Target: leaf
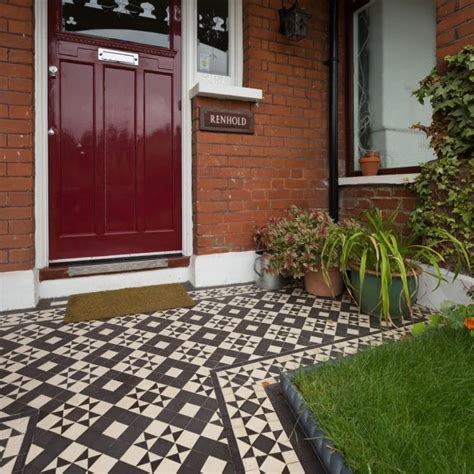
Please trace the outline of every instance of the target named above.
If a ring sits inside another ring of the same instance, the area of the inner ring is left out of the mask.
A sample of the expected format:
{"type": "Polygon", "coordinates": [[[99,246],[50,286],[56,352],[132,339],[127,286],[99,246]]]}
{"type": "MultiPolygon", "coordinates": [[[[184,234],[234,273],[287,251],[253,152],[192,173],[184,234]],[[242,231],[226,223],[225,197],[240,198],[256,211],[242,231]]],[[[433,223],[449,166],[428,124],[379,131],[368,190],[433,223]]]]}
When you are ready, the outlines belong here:
{"type": "Polygon", "coordinates": [[[427,325],[423,322],[419,322],[412,325],[412,333],[415,337],[420,335],[426,332],[427,330],[427,325]]]}

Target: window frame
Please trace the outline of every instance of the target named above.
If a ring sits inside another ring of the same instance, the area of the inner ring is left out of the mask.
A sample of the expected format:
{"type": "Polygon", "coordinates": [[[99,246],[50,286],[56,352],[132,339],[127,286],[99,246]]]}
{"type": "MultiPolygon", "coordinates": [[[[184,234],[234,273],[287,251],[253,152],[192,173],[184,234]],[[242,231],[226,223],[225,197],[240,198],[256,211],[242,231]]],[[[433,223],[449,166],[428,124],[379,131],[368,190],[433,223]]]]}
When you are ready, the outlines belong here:
{"type": "Polygon", "coordinates": [[[242,0],[228,0],[229,4],[229,44],[228,59],[229,75],[225,76],[198,72],[198,65],[197,54],[198,50],[197,35],[197,0],[187,1],[182,3],[188,10],[187,18],[192,19],[189,23],[190,30],[189,33],[190,40],[192,37],[192,44],[190,50],[189,65],[192,69],[193,86],[198,83],[241,87],[243,78],[243,23],[242,0]]]}
{"type": "MultiPolygon", "coordinates": [[[[346,138],[345,150],[346,156],[346,177],[362,176],[361,171],[355,169],[354,162],[355,158],[354,149],[355,145],[354,122],[354,40],[354,16],[355,12],[369,4],[372,0],[352,0],[346,4],[344,23],[346,35],[345,40],[345,59],[344,70],[346,79],[345,84],[345,90],[346,138]]],[[[421,169],[419,165],[414,166],[386,168],[380,168],[378,175],[396,175],[408,173],[418,173],[421,169]]]]}

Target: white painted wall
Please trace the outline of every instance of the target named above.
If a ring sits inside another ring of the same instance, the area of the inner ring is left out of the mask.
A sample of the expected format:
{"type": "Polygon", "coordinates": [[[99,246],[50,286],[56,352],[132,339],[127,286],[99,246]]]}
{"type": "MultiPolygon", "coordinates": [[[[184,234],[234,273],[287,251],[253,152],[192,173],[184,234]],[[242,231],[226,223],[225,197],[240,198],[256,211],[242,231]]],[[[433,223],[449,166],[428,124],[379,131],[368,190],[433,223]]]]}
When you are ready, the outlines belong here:
{"type": "Polygon", "coordinates": [[[431,108],[430,104],[420,105],[412,93],[418,86],[419,81],[427,75],[436,64],[436,3],[432,0],[375,0],[368,8],[370,19],[369,54],[369,83],[370,93],[369,98],[371,121],[371,148],[381,151],[383,167],[397,167],[412,166],[433,159],[434,155],[424,134],[410,129],[412,124],[419,122],[427,124],[431,122],[431,108]]]}
{"type": "Polygon", "coordinates": [[[434,273],[429,266],[423,266],[424,270],[420,277],[417,302],[421,305],[434,310],[439,310],[440,306],[443,301],[451,301],[458,304],[466,305],[472,303],[467,294],[470,288],[474,286],[474,277],[461,274],[454,280],[454,274],[446,270],[442,270],[442,274],[446,281],[442,281],[439,287],[437,279],[428,273],[434,273]]]}
{"type": "Polygon", "coordinates": [[[253,268],[255,260],[257,256],[254,251],[249,251],[245,252],[234,252],[197,256],[192,256],[191,279],[191,283],[196,287],[201,287],[225,285],[250,282],[255,280],[255,274],[253,268]]]}
{"type": "Polygon", "coordinates": [[[37,281],[35,273],[32,269],[27,271],[5,272],[0,274],[0,311],[15,310],[21,308],[33,308],[37,303],[37,281]]]}

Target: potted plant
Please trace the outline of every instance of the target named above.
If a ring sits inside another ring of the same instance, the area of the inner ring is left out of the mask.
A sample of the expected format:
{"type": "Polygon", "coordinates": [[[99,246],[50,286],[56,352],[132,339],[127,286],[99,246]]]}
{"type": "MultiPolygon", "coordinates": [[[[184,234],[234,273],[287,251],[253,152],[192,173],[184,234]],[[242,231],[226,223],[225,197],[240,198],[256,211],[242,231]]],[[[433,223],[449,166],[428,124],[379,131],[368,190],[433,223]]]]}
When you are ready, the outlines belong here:
{"type": "Polygon", "coordinates": [[[365,153],[365,155],[359,159],[360,166],[361,170],[363,176],[374,176],[378,173],[380,166],[381,160],[380,153],[374,150],[370,150],[365,153]]]}
{"type": "Polygon", "coordinates": [[[337,266],[339,262],[338,259],[334,259],[335,266],[328,263],[326,271],[330,278],[325,279],[322,272],[321,263],[321,255],[322,247],[331,227],[337,227],[326,212],[317,210],[313,211],[292,206],[287,212],[286,216],[279,219],[272,219],[265,227],[257,229],[256,234],[265,248],[268,257],[269,271],[298,278],[305,277],[305,289],[313,295],[332,297],[339,295],[343,288],[342,276],[337,266]]]}
{"type": "MultiPolygon", "coordinates": [[[[420,236],[413,234],[405,239],[396,227],[395,223],[397,215],[396,211],[385,217],[378,208],[363,212],[361,221],[355,221],[343,232],[331,231],[322,249],[322,261],[333,261],[335,253],[340,253],[341,268],[346,270],[343,275],[347,287],[358,303],[361,311],[371,315],[380,315],[389,320],[410,314],[412,305],[416,300],[418,285],[418,278],[421,272],[420,263],[430,264],[433,270],[433,276],[440,282],[443,278],[440,271],[440,265],[445,258],[437,251],[431,247],[419,244],[420,236]]],[[[461,242],[446,231],[439,235],[444,241],[450,241],[456,249],[459,261],[464,260],[468,263],[468,255],[461,242]]]]}

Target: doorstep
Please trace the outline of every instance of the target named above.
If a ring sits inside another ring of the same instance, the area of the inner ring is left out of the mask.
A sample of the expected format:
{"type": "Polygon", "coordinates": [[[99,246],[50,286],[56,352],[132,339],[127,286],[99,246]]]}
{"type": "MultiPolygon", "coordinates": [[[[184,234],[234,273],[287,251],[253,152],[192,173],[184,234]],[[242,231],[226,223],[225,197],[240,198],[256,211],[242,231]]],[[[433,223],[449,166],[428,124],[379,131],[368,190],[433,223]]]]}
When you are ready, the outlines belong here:
{"type": "Polygon", "coordinates": [[[167,257],[140,259],[122,259],[119,261],[103,262],[84,262],[71,264],[57,265],[52,265],[39,270],[39,282],[53,280],[75,278],[79,277],[104,275],[120,273],[126,273],[171,268],[189,267],[190,257],[177,255],[167,257]]]}

